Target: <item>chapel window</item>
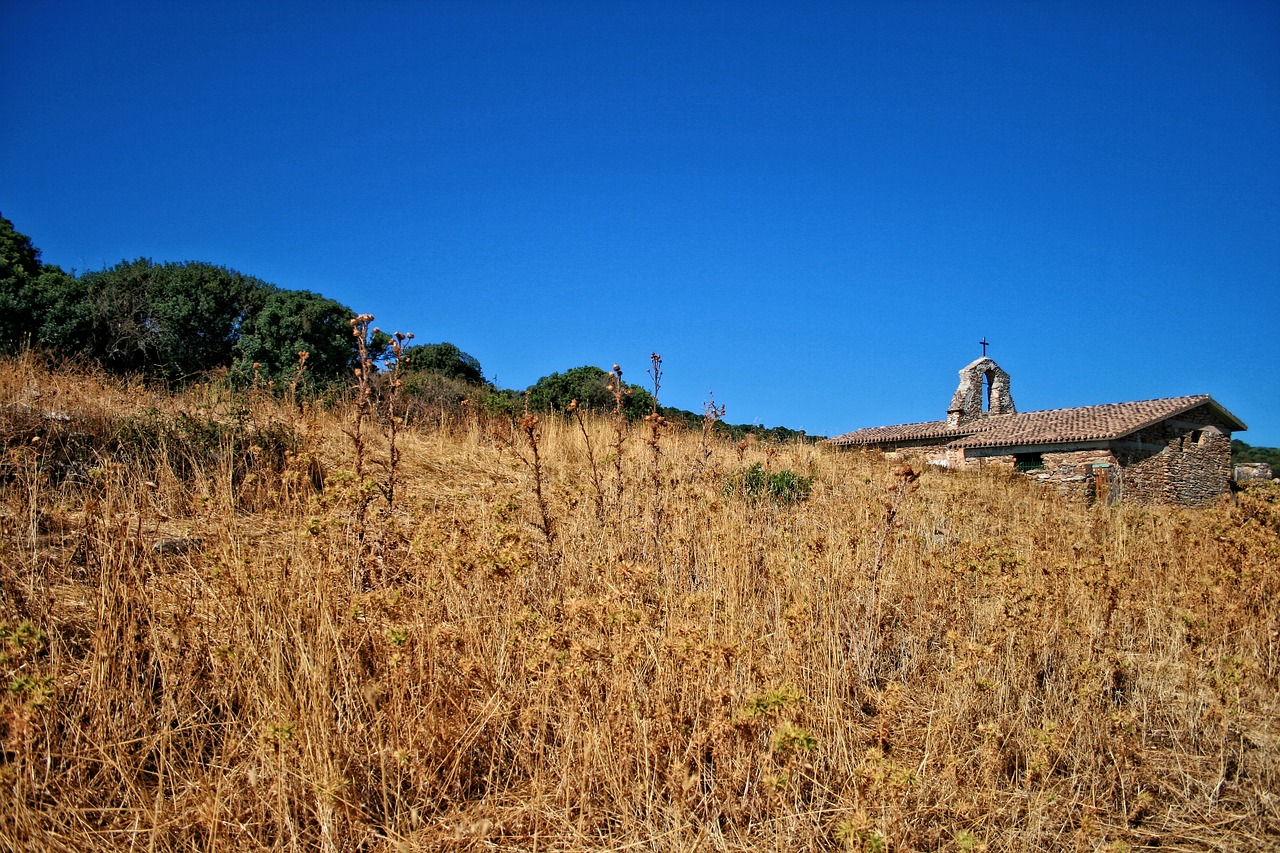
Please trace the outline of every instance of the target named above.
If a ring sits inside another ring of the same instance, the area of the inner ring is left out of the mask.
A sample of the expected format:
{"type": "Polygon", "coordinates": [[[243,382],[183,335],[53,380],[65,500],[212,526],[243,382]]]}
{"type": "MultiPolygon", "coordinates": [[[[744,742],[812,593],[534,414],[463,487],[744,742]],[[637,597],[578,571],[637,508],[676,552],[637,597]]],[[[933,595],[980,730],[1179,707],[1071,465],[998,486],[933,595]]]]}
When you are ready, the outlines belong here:
{"type": "Polygon", "coordinates": [[[1014,454],[1015,470],[1019,472],[1027,472],[1041,470],[1045,467],[1042,452],[1014,454]]]}

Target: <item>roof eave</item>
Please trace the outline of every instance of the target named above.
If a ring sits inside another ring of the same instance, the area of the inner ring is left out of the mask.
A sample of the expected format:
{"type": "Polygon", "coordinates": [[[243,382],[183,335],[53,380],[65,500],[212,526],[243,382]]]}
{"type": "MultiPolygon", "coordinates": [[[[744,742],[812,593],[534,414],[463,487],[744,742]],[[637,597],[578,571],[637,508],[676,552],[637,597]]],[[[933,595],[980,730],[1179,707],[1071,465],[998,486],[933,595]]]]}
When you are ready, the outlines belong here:
{"type": "Polygon", "coordinates": [[[1127,437],[1160,422],[1173,418],[1204,405],[1210,406],[1227,421],[1234,425],[1233,431],[1247,431],[1246,425],[1209,395],[1196,395],[1193,401],[1175,411],[1162,416],[1150,418],[1145,422],[1133,428],[1107,436],[1105,440],[1116,440],[1127,437]]]}
{"type": "Polygon", "coordinates": [[[1207,402],[1226,420],[1235,425],[1234,431],[1247,431],[1247,427],[1245,423],[1210,396],[1207,402]]]}

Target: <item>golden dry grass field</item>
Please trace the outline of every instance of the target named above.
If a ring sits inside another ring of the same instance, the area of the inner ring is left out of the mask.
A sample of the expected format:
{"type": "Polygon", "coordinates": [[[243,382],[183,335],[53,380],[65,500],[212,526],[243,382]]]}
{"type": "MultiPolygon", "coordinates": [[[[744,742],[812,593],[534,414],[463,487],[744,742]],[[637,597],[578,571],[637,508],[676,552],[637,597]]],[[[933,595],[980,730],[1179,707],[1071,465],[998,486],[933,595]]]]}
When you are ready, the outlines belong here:
{"type": "Polygon", "coordinates": [[[0,367],[0,850],[1042,851],[1263,850],[1280,847],[1280,495],[1253,489],[1208,510],[1080,506],[1016,477],[916,472],[873,455],[841,454],[810,445],[736,446],[640,421],[622,430],[606,415],[513,424],[469,414],[419,412],[398,432],[394,501],[388,502],[387,432],[365,420],[358,477],[351,405],[292,404],[211,384],[173,395],[75,370],[50,371],[28,356],[0,367]]]}

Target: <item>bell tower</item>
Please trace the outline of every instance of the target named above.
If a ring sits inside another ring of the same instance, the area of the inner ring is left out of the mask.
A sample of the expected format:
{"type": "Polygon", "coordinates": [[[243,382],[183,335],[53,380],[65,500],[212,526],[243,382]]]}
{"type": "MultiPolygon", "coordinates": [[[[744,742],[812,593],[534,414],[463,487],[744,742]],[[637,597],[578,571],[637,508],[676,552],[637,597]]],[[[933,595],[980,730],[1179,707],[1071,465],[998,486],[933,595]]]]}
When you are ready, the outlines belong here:
{"type": "Polygon", "coordinates": [[[958,428],[985,417],[1016,413],[1016,409],[1010,390],[1010,376],[985,354],[959,371],[960,382],[948,409],[947,423],[949,427],[958,428]]]}

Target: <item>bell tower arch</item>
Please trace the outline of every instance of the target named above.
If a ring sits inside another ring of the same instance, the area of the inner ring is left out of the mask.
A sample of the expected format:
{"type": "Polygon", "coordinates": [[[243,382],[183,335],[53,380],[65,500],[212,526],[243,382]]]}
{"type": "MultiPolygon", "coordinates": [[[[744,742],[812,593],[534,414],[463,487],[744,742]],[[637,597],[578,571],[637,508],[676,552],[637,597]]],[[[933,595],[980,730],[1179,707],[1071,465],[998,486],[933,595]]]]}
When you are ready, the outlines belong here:
{"type": "Polygon", "coordinates": [[[985,417],[1017,413],[1010,390],[1010,376],[992,360],[984,355],[959,371],[960,382],[949,407],[947,421],[950,427],[960,427],[985,417]]]}

